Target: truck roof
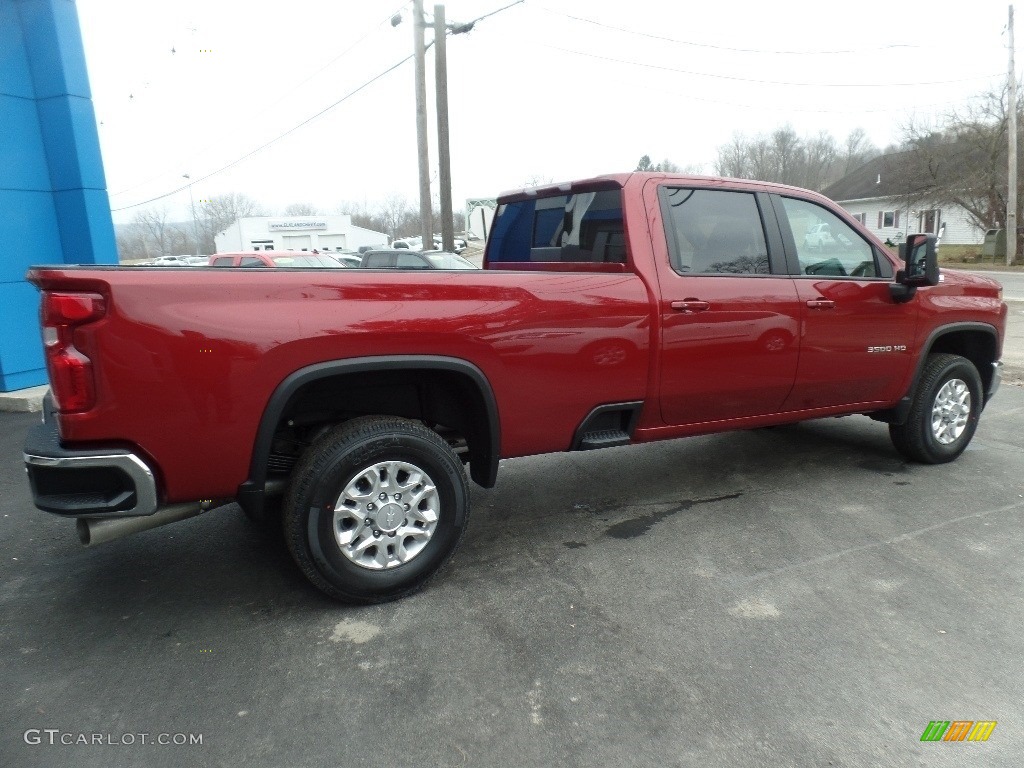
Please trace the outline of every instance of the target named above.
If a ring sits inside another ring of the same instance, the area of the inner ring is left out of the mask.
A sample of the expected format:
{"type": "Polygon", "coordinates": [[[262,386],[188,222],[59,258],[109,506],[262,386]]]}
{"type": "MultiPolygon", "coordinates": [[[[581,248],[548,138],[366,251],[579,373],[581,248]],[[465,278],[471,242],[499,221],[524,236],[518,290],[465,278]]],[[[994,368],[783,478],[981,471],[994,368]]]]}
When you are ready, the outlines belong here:
{"type": "Polygon", "coordinates": [[[759,180],[696,174],[678,174],[662,172],[638,172],[604,174],[590,178],[508,190],[498,196],[499,203],[514,200],[560,193],[565,194],[576,191],[591,190],[597,187],[608,188],[612,186],[625,187],[630,180],[641,181],[649,179],[663,179],[688,184],[694,183],[703,185],[719,183],[730,186],[755,187],[781,193],[796,192],[803,196],[816,196],[822,199],[829,199],[815,191],[784,184],[759,180]]]}

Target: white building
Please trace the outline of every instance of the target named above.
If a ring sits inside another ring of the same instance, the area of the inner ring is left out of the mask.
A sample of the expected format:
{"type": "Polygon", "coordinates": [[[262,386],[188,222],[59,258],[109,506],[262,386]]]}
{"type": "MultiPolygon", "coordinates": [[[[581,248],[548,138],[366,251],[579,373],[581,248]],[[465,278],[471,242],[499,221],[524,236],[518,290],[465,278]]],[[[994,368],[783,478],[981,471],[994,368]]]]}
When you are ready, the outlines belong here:
{"type": "Polygon", "coordinates": [[[984,242],[985,231],[977,226],[962,207],[954,205],[941,206],[923,201],[907,207],[905,191],[905,170],[900,170],[900,156],[884,155],[869,162],[823,190],[824,194],[838,203],[881,239],[896,243],[903,242],[907,234],[924,233],[937,234],[944,223],[942,243],[952,245],[980,245],[984,242]]]}
{"type": "Polygon", "coordinates": [[[375,246],[386,247],[388,240],[386,234],[366,229],[352,224],[350,215],[330,215],[326,216],[290,216],[272,217],[264,216],[240,218],[215,238],[217,253],[257,250],[294,251],[355,251],[361,246],[375,246]]]}

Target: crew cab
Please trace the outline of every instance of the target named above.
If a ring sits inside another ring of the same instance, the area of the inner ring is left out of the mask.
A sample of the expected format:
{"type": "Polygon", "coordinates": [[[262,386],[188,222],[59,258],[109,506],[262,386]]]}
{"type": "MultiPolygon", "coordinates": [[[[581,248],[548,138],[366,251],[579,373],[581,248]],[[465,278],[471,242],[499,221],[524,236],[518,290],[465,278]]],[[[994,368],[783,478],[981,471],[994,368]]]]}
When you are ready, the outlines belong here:
{"type": "Polygon", "coordinates": [[[26,438],[25,459],[37,507],[76,520],[82,542],[93,544],[199,514],[235,499],[253,520],[283,532],[288,548],[310,582],[337,599],[368,603],[401,597],[421,586],[453,554],[470,514],[467,476],[485,488],[497,482],[499,460],[560,451],[578,451],[861,413],[887,425],[896,450],[911,460],[934,464],[952,461],[968,446],[985,404],[998,388],[1007,310],[995,281],[938,268],[934,236],[912,235],[899,258],[835,203],[813,192],[764,182],[636,172],[502,194],[480,270],[198,269],[193,268],[33,267],[28,277],[41,291],[43,336],[53,395],[43,422],[26,438]],[[832,238],[807,239],[826,224],[832,238]]]}

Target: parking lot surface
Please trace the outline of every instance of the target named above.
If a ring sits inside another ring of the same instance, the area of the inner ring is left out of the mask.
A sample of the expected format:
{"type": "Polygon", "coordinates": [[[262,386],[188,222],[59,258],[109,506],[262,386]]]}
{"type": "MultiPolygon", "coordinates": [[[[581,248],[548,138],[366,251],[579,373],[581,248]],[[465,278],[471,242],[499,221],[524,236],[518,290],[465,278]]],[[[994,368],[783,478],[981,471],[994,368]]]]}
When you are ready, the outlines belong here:
{"type": "Polygon", "coordinates": [[[2,766],[195,766],[1003,766],[1017,764],[1024,744],[1024,634],[1021,630],[1024,526],[1024,388],[1003,387],[984,415],[973,445],[955,464],[933,467],[905,464],[891,448],[884,425],[855,417],[595,452],[528,458],[503,463],[495,490],[474,489],[471,528],[454,559],[422,593],[395,603],[360,609],[333,603],[308,586],[279,544],[252,529],[235,506],[92,549],[78,545],[72,524],[33,509],[21,461],[21,442],[35,415],[0,413],[0,689],[2,766]],[[987,742],[921,742],[923,730],[933,721],[997,721],[987,742]]]}

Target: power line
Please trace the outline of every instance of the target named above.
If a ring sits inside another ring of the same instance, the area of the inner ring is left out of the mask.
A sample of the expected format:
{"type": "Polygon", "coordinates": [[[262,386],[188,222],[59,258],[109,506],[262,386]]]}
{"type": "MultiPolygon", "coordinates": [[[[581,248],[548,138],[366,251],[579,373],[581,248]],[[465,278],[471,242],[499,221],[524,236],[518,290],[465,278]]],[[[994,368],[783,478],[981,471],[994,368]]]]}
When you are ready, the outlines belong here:
{"type": "MultiPolygon", "coordinates": [[[[413,53],[386,69],[325,108],[272,139],[223,166],[200,177],[190,180],[189,184],[179,186],[173,190],[138,203],[111,209],[111,212],[118,212],[146,205],[176,194],[186,189],[191,185],[204,181],[229,169],[267,148],[304,126],[317,119],[396,69],[414,57],[413,53]]],[[[471,27],[480,21],[524,2],[524,0],[514,0],[516,1],[467,22],[465,26],[471,27]]],[[[433,45],[433,40],[426,44],[427,49],[433,45]]],[[[405,4],[398,9],[404,8],[405,4]]]]}
{"type": "Polygon", "coordinates": [[[695,71],[647,63],[621,59],[538,43],[538,45],[565,53],[622,64],[709,78],[766,85],[775,85],[801,87],[860,87],[869,88],[892,87],[911,87],[943,85],[968,82],[999,77],[1002,73],[949,80],[918,82],[854,83],[832,83],[767,80],[695,71]]]}
{"type": "MultiPolygon", "coordinates": [[[[278,105],[303,85],[334,64],[357,47],[377,31],[380,27],[389,22],[392,16],[404,9],[408,2],[406,2],[370,29],[355,42],[321,67],[291,87],[274,102],[264,109],[269,110],[278,105]]],[[[171,173],[170,168],[152,177],[129,187],[110,194],[111,197],[117,197],[149,184],[171,173]]],[[[202,153],[218,144],[229,133],[223,133],[218,139],[206,145],[197,152],[202,153]]]]}
{"type": "Polygon", "coordinates": [[[572,20],[620,32],[687,46],[732,52],[774,55],[818,55],[855,54],[894,49],[917,49],[931,47],[911,44],[892,44],[868,48],[841,50],[780,50],[745,48],[740,48],[683,40],[615,26],[592,19],[568,14],[541,6],[533,6],[540,10],[572,20]]]}
{"type": "MultiPolygon", "coordinates": [[[[229,169],[267,148],[325,114],[413,58],[411,54],[351,91],[330,105],[277,136],[225,165],[196,179],[192,179],[189,183],[194,184],[204,181],[229,169]]],[[[168,192],[138,203],[111,209],[112,213],[143,206],[178,193],[190,186],[186,184],[168,192]]]]}
{"type": "Polygon", "coordinates": [[[526,0],[515,0],[515,2],[510,3],[507,5],[476,18],[467,24],[473,24],[489,17],[497,14],[524,2],[526,0]]]}

